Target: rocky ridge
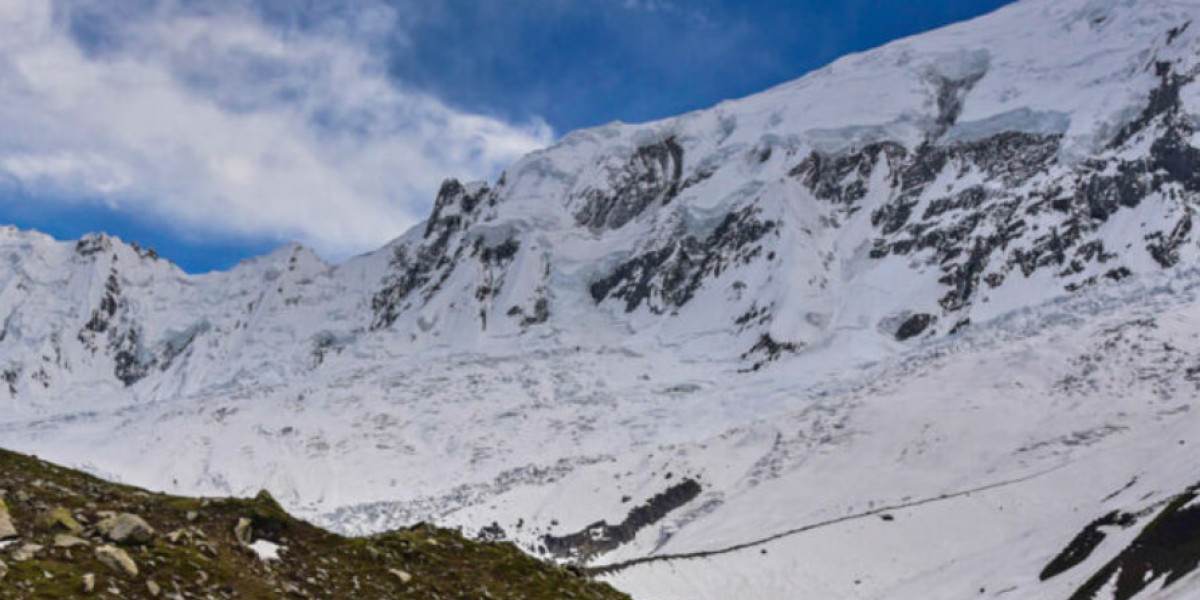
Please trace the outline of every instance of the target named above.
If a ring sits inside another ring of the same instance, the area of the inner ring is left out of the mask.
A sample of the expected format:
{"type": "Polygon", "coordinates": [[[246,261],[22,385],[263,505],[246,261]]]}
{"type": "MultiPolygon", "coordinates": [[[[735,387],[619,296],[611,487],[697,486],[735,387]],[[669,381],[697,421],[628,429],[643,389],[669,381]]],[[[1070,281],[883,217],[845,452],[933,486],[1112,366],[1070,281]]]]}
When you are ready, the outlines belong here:
{"type": "Polygon", "coordinates": [[[3,486],[0,503],[0,599],[99,598],[144,599],[233,598],[444,598],[531,599],[543,598],[622,599],[624,595],[565,570],[528,557],[509,544],[471,541],[454,532],[423,525],[365,538],[342,538],[291,517],[265,492],[252,499],[195,499],[162,495],[110,483],[22,455],[0,450],[0,480],[3,486]]]}

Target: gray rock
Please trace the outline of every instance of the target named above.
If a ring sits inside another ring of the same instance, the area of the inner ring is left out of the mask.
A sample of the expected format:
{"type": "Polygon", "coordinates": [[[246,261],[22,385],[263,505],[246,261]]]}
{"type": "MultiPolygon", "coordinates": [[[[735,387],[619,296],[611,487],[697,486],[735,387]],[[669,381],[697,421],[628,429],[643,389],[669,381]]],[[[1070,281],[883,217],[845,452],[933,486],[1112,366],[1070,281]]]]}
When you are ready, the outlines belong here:
{"type": "Polygon", "coordinates": [[[36,557],[43,549],[42,545],[30,543],[25,543],[12,553],[12,560],[15,562],[22,562],[36,557]]]}
{"type": "Polygon", "coordinates": [[[97,524],[96,528],[103,535],[111,541],[122,544],[144,544],[150,542],[156,534],[155,530],[141,518],[132,514],[125,513],[107,518],[97,524]]]}
{"type": "Polygon", "coordinates": [[[82,586],[84,594],[88,594],[92,593],[95,587],[95,575],[92,573],[86,573],[82,579],[82,586]]]}
{"type": "Polygon", "coordinates": [[[40,516],[37,523],[40,529],[52,532],[65,532],[74,535],[78,535],[84,532],[84,527],[76,520],[71,511],[65,508],[58,507],[40,516]]]}
{"type": "Polygon", "coordinates": [[[250,519],[243,517],[237,521],[234,530],[234,534],[236,538],[241,544],[248,545],[252,542],[252,523],[250,519]]]}
{"type": "Polygon", "coordinates": [[[8,568],[6,564],[2,561],[0,561],[0,581],[2,581],[6,576],[8,572],[8,568]]]}
{"type": "Polygon", "coordinates": [[[405,571],[398,569],[392,568],[394,569],[389,569],[389,572],[398,578],[400,582],[406,584],[412,581],[412,575],[405,571]]]}
{"type": "Polygon", "coordinates": [[[18,532],[13,522],[7,506],[2,498],[0,498],[0,540],[4,540],[14,538],[18,536],[18,532]]]}
{"type": "Polygon", "coordinates": [[[129,555],[122,549],[112,545],[105,545],[97,548],[95,552],[95,556],[99,561],[115,571],[131,576],[135,576],[139,573],[137,565],[129,555]]]}
{"type": "Polygon", "coordinates": [[[88,541],[73,535],[60,533],[55,535],[53,545],[58,548],[72,548],[74,547],[88,545],[88,541]]]}
{"type": "Polygon", "coordinates": [[[152,580],[147,580],[146,585],[149,593],[152,597],[156,597],[160,594],[161,590],[160,586],[152,580]]]}

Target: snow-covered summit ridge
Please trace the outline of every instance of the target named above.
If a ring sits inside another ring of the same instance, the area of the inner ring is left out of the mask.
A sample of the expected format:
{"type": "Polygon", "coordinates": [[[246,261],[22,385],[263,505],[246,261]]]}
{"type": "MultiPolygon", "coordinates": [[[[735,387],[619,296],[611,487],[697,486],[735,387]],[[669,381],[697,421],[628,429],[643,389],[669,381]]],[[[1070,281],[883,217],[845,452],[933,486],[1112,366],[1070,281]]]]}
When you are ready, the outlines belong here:
{"type": "MultiPolygon", "coordinates": [[[[751,368],[781,351],[828,344],[834,332],[865,327],[893,335],[914,316],[905,333],[942,333],[1084,285],[1177,263],[1190,216],[1179,194],[1192,195],[1195,181],[1170,165],[1189,158],[1193,142],[1197,31],[1189,26],[1200,4],[1168,1],[1026,0],[974,20],[844,58],[796,81],[715,108],[645,125],[613,125],[574,133],[515,164],[495,185],[446,182],[429,220],[378,252],[333,267],[293,245],[225,272],[187,278],[170,267],[94,266],[99,276],[137,277],[147,289],[203,290],[205,308],[192,315],[145,314],[154,304],[129,298],[123,306],[133,326],[160,319],[194,321],[139,334],[138,361],[154,361],[151,337],[229,318],[229,327],[249,328],[251,301],[235,309],[215,298],[252,296],[271,305],[270,282],[288,272],[296,289],[283,304],[335,315],[341,331],[296,331],[295,343],[385,331],[414,347],[471,345],[512,336],[619,339],[640,332],[674,345],[698,338],[736,338],[716,345],[751,368]]],[[[93,307],[103,294],[72,298],[93,307]]],[[[67,338],[78,324],[57,324],[67,338]]],[[[89,310],[71,316],[88,322],[89,310]]]]}
{"type": "Polygon", "coordinates": [[[619,345],[718,363],[735,372],[760,369],[785,356],[859,344],[884,357],[918,337],[939,336],[1081,289],[1184,264],[1197,254],[1190,219],[1200,186],[1191,166],[1200,154],[1195,140],[1198,3],[1161,0],[1024,0],[981,18],[852,55],[788,84],[707,110],[644,125],[613,125],[581,131],[519,161],[494,184],[445,182],[429,219],[378,251],[331,266],[303,247],[291,245],[223,272],[190,277],[148,251],[102,235],[67,244],[9,228],[0,233],[0,247],[9,255],[0,296],[0,357],[12,407],[49,409],[80,386],[111,391],[116,402],[155,400],[261,386],[314,375],[332,356],[368,358],[619,345]]]}

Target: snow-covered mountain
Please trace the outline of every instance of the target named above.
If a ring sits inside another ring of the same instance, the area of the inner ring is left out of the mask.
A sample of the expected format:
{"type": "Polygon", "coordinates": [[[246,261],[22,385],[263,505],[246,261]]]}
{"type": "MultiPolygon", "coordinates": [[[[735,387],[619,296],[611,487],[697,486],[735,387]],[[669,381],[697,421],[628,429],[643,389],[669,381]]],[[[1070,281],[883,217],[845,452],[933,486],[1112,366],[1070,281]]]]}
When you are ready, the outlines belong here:
{"type": "Polygon", "coordinates": [[[1191,215],[1200,204],[1200,28],[1195,0],[1023,0],[988,16],[853,56],[767,92],[666,121],[583,130],[517,162],[494,184],[445,182],[428,221],[376,252],[332,266],[297,245],[219,273],[190,276],[145,249],[102,235],[64,244],[30,231],[0,230],[0,407],[0,444],[144,485],[188,493],[251,494],[262,487],[314,520],[356,533],[427,520],[517,542],[532,552],[585,565],[639,598],[1200,598],[1200,414],[1191,406],[1200,386],[1200,246],[1191,215]]]}

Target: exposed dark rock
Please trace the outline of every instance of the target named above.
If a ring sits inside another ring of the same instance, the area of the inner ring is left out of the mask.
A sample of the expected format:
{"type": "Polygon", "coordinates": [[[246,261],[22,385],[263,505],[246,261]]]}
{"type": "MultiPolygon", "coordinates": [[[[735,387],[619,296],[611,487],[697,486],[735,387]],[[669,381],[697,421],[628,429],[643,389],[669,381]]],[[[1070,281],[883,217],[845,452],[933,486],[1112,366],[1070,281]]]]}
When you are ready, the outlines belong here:
{"type": "Polygon", "coordinates": [[[0,375],[0,380],[3,380],[7,384],[8,390],[11,396],[15,396],[17,393],[17,389],[16,385],[21,373],[20,367],[11,367],[4,370],[0,375]]]}
{"type": "Polygon", "coordinates": [[[388,328],[402,313],[413,306],[412,293],[421,288],[424,292],[421,302],[427,302],[453,272],[465,250],[464,245],[451,243],[466,229],[467,219],[491,192],[487,187],[481,186],[472,192],[454,179],[444,182],[439,192],[432,215],[426,226],[423,242],[414,250],[404,245],[395,246],[391,263],[392,273],[383,279],[383,288],[373,296],[371,304],[374,316],[371,329],[388,328]]]}
{"type": "Polygon", "coordinates": [[[1136,523],[1136,515],[1114,511],[1097,519],[1085,527],[1068,545],[1064,550],[1045,566],[1039,576],[1042,581],[1047,580],[1071,569],[1084,562],[1107,537],[1102,527],[1118,527],[1127,528],[1136,523]]]}
{"type": "Polygon", "coordinates": [[[154,261],[158,261],[160,258],[157,252],[154,248],[149,246],[143,247],[136,242],[129,242],[129,245],[140,258],[154,261]]]}
{"type": "Polygon", "coordinates": [[[757,371],[767,364],[778,359],[786,353],[795,354],[802,348],[803,344],[792,342],[780,342],[776,340],[768,333],[763,333],[755,344],[746,352],[742,354],[741,359],[745,361],[756,359],[750,367],[742,370],[743,372],[750,371],[757,371]]]}
{"type": "Polygon", "coordinates": [[[505,530],[496,522],[491,523],[493,524],[481,528],[477,536],[479,540],[483,541],[494,542],[503,541],[508,538],[505,530]]]}
{"type": "Polygon", "coordinates": [[[872,172],[883,158],[882,163],[895,174],[908,153],[904,147],[893,142],[883,142],[867,145],[859,151],[834,155],[830,155],[814,151],[804,160],[789,172],[790,176],[799,178],[816,198],[840,204],[851,205],[864,197],[867,191],[867,185],[872,172]],[[853,177],[848,184],[847,177],[853,177]]]}
{"type": "Polygon", "coordinates": [[[1115,281],[1119,281],[1131,275],[1131,271],[1126,267],[1120,267],[1106,272],[1104,276],[1109,279],[1115,281]]]}
{"type": "Polygon", "coordinates": [[[549,301],[544,297],[539,297],[535,302],[533,313],[528,315],[523,315],[521,322],[521,327],[526,328],[546,322],[550,317],[549,301]]]}
{"type": "Polygon", "coordinates": [[[690,235],[679,238],[665,246],[630,259],[590,286],[591,295],[598,304],[611,298],[624,300],[626,312],[632,312],[645,303],[652,312],[661,313],[681,307],[690,301],[708,276],[718,276],[730,265],[750,262],[762,254],[762,246],[755,243],[777,229],[777,222],[757,219],[759,208],[751,206],[727,215],[711,234],[702,240],[690,235]]]}
{"type": "MultiPolygon", "coordinates": [[[[818,198],[852,205],[865,196],[870,173],[878,165],[886,165],[890,174],[888,200],[872,212],[872,224],[879,230],[869,256],[920,255],[925,263],[941,269],[940,282],[950,288],[940,302],[950,312],[963,310],[974,302],[982,284],[999,288],[1013,270],[1027,277],[1044,268],[1067,280],[1064,287],[1072,291],[1102,280],[1091,265],[1101,265],[1117,257],[1096,236],[1101,226],[1120,210],[1135,207],[1157,192],[1172,204],[1165,230],[1147,234],[1145,251],[1164,268],[1180,262],[1182,250],[1192,238],[1191,204],[1200,201],[1194,194],[1200,191],[1200,150],[1190,144],[1194,127],[1179,105],[1179,89],[1191,79],[1171,73],[1170,64],[1158,65],[1161,82],[1141,114],[1114,139],[1114,149],[1137,135],[1157,132],[1148,156],[1134,160],[1118,157],[1088,160],[1069,167],[1067,176],[1045,177],[1056,164],[1062,136],[1009,132],[978,140],[945,144],[925,143],[910,153],[878,146],[840,155],[812,154],[792,170],[818,198]],[[987,184],[940,192],[928,186],[943,173],[959,179],[973,171],[985,173],[987,184]],[[1030,227],[1024,216],[1036,216],[1050,210],[1063,216],[1048,230],[1028,243],[1030,227]]],[[[1102,272],[1106,279],[1119,279],[1129,271],[1118,268],[1102,272]]]]}
{"type": "Polygon", "coordinates": [[[112,245],[111,238],[102,234],[90,234],[82,237],[76,242],[75,252],[79,255],[85,257],[89,257],[108,252],[112,249],[112,245]]]}
{"type": "Polygon", "coordinates": [[[577,223],[593,230],[616,229],[624,226],[654,204],[664,205],[670,202],[680,190],[683,168],[683,149],[672,136],[663,141],[638,148],[623,168],[611,176],[608,184],[601,189],[590,189],[583,193],[586,202],[575,216],[577,223]]]}
{"type": "MultiPolygon", "coordinates": [[[[106,281],[104,293],[97,308],[93,311],[91,317],[84,327],[85,332],[104,333],[108,328],[110,322],[116,314],[118,307],[118,300],[121,290],[117,272],[114,268],[110,273],[106,281]]],[[[81,331],[80,338],[83,342],[87,334],[81,331]]]]}
{"type": "Polygon", "coordinates": [[[160,370],[165,371],[169,369],[177,358],[185,354],[199,336],[210,330],[210,325],[205,321],[191,327],[180,336],[168,340],[164,343],[156,362],[160,370]]]}
{"type": "Polygon", "coordinates": [[[1110,147],[1115,148],[1121,147],[1133,137],[1147,129],[1157,118],[1177,115],[1181,107],[1180,90],[1194,79],[1194,76],[1183,76],[1174,72],[1170,62],[1156,62],[1155,67],[1156,74],[1160,79],[1160,85],[1152,90],[1149,101],[1137,118],[1132,121],[1120,130],[1110,143],[1110,147]]]}
{"type": "Polygon", "coordinates": [[[116,378],[126,385],[130,386],[146,377],[158,361],[155,357],[146,353],[141,344],[141,334],[137,328],[129,328],[112,337],[109,348],[113,351],[114,369],[114,374],[116,378]]]}
{"type": "Polygon", "coordinates": [[[520,246],[519,242],[514,238],[510,238],[496,246],[486,246],[481,237],[476,244],[476,251],[481,262],[485,265],[493,266],[505,264],[509,262],[515,257],[520,246]]]}
{"type": "Polygon", "coordinates": [[[1169,503],[1129,546],[1092,576],[1071,596],[1070,600],[1093,600],[1100,590],[1110,583],[1114,585],[1112,599],[1117,600],[1129,600],[1152,586],[1156,589],[1170,586],[1195,570],[1200,563],[1200,506],[1187,506],[1197,497],[1200,486],[1195,486],[1169,503]]]}
{"type": "Polygon", "coordinates": [[[1173,44],[1175,40],[1189,28],[1192,22],[1189,20],[1183,24],[1172,28],[1168,30],[1167,39],[1167,45],[1173,44]]]}
{"type": "Polygon", "coordinates": [[[1148,235],[1145,239],[1149,242],[1147,249],[1155,261],[1164,268],[1170,268],[1180,261],[1179,249],[1187,239],[1192,229],[1192,220],[1190,209],[1176,224],[1173,230],[1168,234],[1164,235],[1162,231],[1148,235]]]}
{"type": "Polygon", "coordinates": [[[542,541],[550,554],[560,558],[578,558],[587,559],[613,550],[633,540],[639,531],[662,520],[666,516],[699,496],[702,490],[700,484],[689,477],[631,510],[620,524],[610,525],[605,521],[600,521],[589,526],[582,531],[564,536],[545,536],[542,541]]]}
{"type": "Polygon", "coordinates": [[[933,315],[921,313],[912,315],[905,320],[900,326],[896,332],[895,337],[897,341],[904,341],[921,334],[932,324],[938,319],[933,315]]]}

